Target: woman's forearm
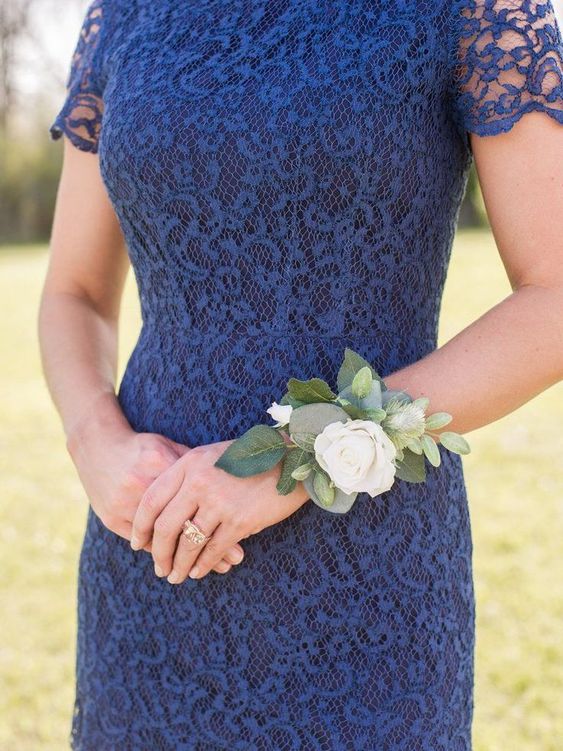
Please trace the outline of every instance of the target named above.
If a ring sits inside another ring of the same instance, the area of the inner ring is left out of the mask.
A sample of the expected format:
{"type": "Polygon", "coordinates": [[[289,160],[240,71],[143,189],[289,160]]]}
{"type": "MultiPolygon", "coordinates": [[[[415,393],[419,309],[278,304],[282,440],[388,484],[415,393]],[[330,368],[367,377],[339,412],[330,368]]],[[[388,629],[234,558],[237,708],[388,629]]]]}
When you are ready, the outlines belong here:
{"type": "Polygon", "coordinates": [[[43,369],[50,393],[61,418],[67,441],[74,441],[77,434],[93,425],[97,429],[108,427],[115,431],[131,429],[119,406],[115,393],[117,369],[117,321],[103,317],[88,300],[77,295],[46,290],[42,297],[38,319],[39,339],[43,369]]]}
{"type": "Polygon", "coordinates": [[[384,380],[390,388],[406,390],[414,398],[424,395],[429,397],[430,403],[427,412],[448,411],[454,418],[445,429],[465,433],[490,423],[506,415],[563,378],[563,289],[526,285],[520,287],[444,344],[420,360],[385,376],[384,380]]]}

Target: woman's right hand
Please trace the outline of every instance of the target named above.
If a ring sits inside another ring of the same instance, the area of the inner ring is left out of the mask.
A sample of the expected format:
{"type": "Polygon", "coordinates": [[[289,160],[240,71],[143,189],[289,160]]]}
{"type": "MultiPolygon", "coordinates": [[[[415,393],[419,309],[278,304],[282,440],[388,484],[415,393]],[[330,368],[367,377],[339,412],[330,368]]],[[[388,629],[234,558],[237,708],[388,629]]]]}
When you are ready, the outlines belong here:
{"type": "MultiPolygon", "coordinates": [[[[104,419],[104,405],[98,402],[95,414],[83,416],[67,436],[67,449],[76,467],[79,477],[95,513],[109,530],[130,541],[132,524],[138,506],[145,491],[157,477],[191,449],[187,446],[176,442],[160,434],[135,431],[122,420],[104,419]]],[[[242,560],[244,552],[240,544],[235,544],[213,570],[219,573],[225,573],[242,560]]],[[[152,551],[150,542],[143,549],[148,552],[152,551]]]]}

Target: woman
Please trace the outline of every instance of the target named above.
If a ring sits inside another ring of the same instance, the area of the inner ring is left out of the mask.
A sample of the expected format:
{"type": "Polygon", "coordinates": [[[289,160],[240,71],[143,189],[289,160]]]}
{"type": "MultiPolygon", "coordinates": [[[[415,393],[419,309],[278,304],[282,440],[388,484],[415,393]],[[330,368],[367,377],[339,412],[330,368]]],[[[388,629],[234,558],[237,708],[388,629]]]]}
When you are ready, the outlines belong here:
{"type": "Polygon", "coordinates": [[[288,377],[334,380],[346,345],[365,356],[392,387],[431,398],[431,410],[452,413],[451,430],[465,433],[503,417],[562,378],[563,226],[563,41],[550,2],[495,0],[388,1],[240,0],[192,2],[94,0],[87,13],[72,63],[66,100],[50,132],[65,137],[64,160],[40,316],[40,337],[46,376],[66,432],[69,450],[91,502],[80,562],[77,687],[71,746],[84,750],[259,750],[464,751],[471,748],[474,624],[470,521],[461,457],[446,451],[423,485],[399,481],[375,499],[361,493],[349,513],[332,514],[311,502],[301,482],[288,497],[276,493],[277,469],[239,480],[213,465],[228,444],[253,424],[267,421],[266,408],[284,393],[288,377]],[[488,214],[513,293],[441,347],[436,348],[438,316],[456,222],[472,158],[476,164],[488,214]],[[139,289],[144,325],[116,395],[116,335],[120,296],[130,259],[139,289]],[[204,540],[181,533],[188,519],[204,540]]]}

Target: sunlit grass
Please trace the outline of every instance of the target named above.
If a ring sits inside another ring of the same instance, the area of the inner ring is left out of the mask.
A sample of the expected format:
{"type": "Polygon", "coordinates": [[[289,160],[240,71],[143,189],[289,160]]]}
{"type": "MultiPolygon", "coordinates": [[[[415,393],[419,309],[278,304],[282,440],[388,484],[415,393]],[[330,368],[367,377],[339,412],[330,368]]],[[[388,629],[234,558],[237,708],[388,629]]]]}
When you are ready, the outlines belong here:
{"type": "MultiPolygon", "coordinates": [[[[5,751],[59,751],[67,747],[73,691],[76,568],[86,512],[85,497],[66,453],[62,431],[42,380],[35,334],[38,299],[46,264],[45,248],[17,248],[0,251],[0,463],[2,499],[0,510],[0,609],[0,750],[5,751]]],[[[563,746],[563,551],[563,481],[560,428],[563,416],[563,384],[559,384],[503,419],[471,433],[472,454],[464,458],[473,527],[475,581],[477,596],[476,705],[474,729],[475,751],[559,751],[563,746]]],[[[455,246],[442,305],[441,344],[511,291],[490,234],[485,231],[461,232],[455,246]]],[[[139,310],[131,277],[124,303],[121,368],[135,339],[139,310]]]]}

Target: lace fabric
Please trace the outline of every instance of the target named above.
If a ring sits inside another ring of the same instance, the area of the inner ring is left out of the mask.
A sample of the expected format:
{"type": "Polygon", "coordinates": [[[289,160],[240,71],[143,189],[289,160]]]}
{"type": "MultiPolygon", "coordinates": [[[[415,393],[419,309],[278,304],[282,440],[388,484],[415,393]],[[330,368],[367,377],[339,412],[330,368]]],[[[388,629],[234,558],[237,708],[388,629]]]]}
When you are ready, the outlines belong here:
{"type": "Polygon", "coordinates": [[[469,131],[481,135],[492,135],[508,131],[528,111],[543,111],[563,124],[563,43],[559,24],[552,3],[539,0],[458,0],[454,3],[457,16],[453,37],[453,79],[454,83],[453,112],[454,121],[466,139],[469,131]]]}
{"type": "MultiPolygon", "coordinates": [[[[345,345],[364,355],[384,377],[436,348],[440,306],[456,223],[471,161],[467,132],[494,133],[508,129],[524,112],[539,108],[561,121],[561,36],[548,3],[454,0],[141,0],[94,0],[87,12],[71,67],[67,97],[50,130],[54,139],[66,134],[78,149],[99,153],[100,172],[123,230],[139,290],[143,326],[119,387],[119,401],[134,430],[161,433],[190,446],[236,437],[256,422],[270,422],[264,410],[284,393],[288,377],[321,377],[334,385],[345,345]]],[[[362,494],[347,515],[330,514],[310,502],[284,521],[244,540],[245,561],[226,575],[213,574],[175,587],[155,577],[151,557],[107,530],[90,508],[80,560],[76,699],[71,742],[76,751],[467,751],[471,748],[474,630],[471,528],[461,457],[442,451],[441,467],[429,467],[426,484],[397,483],[376,500],[362,494]]]]}
{"type": "Polygon", "coordinates": [[[100,45],[103,24],[103,0],[94,0],[87,12],[73,56],[67,80],[67,95],[64,105],[50,129],[51,134],[54,139],[60,138],[65,133],[75,146],[84,151],[97,152],[104,108],[103,99],[104,83],[100,73],[103,66],[100,45]]]}

